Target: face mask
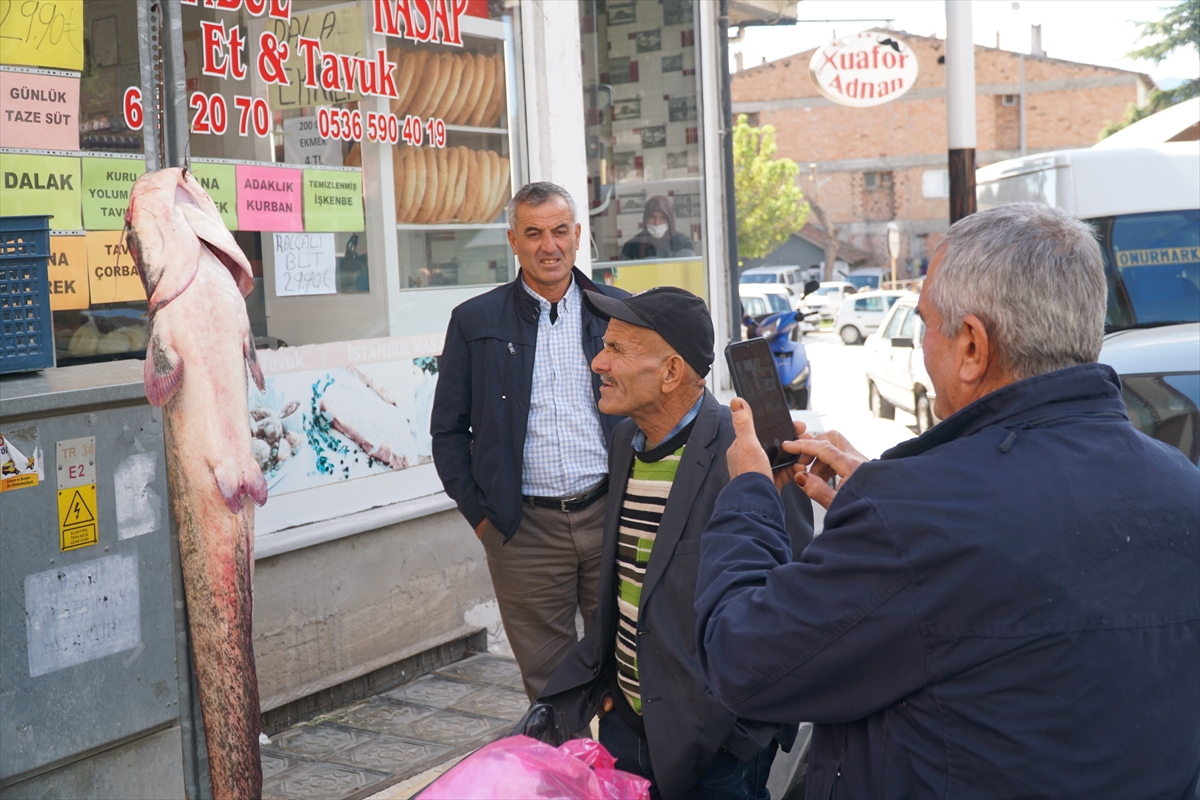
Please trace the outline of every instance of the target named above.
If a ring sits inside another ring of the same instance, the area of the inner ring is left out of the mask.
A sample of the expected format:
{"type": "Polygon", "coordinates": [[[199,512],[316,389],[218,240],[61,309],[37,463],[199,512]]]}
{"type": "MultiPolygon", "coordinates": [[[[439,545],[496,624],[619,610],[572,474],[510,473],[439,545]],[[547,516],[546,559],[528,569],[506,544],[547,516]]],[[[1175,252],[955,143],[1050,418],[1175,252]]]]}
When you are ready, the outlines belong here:
{"type": "Polygon", "coordinates": [[[647,230],[653,238],[661,238],[665,236],[669,229],[669,225],[664,223],[659,225],[649,224],[646,226],[647,230]]]}

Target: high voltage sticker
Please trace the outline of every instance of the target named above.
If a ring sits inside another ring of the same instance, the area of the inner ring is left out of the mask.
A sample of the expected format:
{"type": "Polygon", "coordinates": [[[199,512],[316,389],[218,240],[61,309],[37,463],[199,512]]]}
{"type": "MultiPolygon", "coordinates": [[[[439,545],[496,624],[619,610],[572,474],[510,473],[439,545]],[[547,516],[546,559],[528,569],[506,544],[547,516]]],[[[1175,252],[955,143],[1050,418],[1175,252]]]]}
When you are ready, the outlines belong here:
{"type": "Polygon", "coordinates": [[[58,513],[60,536],[60,551],[64,552],[98,543],[98,532],[96,514],[96,488],[93,483],[58,491],[58,513]]]}

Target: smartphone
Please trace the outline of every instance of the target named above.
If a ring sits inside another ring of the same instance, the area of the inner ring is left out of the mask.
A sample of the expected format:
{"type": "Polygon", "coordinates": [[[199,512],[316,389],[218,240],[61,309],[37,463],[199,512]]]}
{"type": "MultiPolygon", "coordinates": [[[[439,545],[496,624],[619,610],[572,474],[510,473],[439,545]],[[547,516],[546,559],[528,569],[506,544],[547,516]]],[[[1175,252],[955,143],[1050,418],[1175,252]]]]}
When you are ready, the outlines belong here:
{"type": "Polygon", "coordinates": [[[734,389],[738,395],[750,405],[758,439],[767,455],[773,469],[793,464],[797,461],[797,456],[786,452],[781,446],[783,442],[795,440],[796,436],[789,409],[769,345],[764,338],[754,338],[744,341],[731,343],[725,351],[734,389]]]}

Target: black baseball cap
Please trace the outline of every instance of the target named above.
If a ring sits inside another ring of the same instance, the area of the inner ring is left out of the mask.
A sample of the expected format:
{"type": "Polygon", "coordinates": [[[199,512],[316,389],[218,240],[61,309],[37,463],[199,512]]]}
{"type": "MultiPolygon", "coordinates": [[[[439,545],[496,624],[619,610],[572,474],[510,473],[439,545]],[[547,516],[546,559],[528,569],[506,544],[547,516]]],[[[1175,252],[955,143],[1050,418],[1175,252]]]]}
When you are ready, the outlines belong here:
{"type": "Polygon", "coordinates": [[[664,285],[622,298],[613,298],[598,292],[584,291],[584,301],[591,312],[606,320],[615,319],[637,326],[655,330],[702,378],[708,374],[714,359],[714,328],[709,310],[703,299],[681,288],[664,285]]]}

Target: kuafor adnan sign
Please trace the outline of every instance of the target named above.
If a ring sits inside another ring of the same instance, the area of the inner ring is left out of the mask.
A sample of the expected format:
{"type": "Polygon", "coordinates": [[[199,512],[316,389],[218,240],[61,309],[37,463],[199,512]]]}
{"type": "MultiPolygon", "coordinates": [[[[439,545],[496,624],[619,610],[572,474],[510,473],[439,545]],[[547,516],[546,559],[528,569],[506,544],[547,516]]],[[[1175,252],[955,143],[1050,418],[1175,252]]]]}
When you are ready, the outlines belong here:
{"type": "Polygon", "coordinates": [[[915,83],[919,70],[916,56],[906,43],[888,31],[865,31],[860,33],[838,39],[816,50],[810,63],[810,75],[815,86],[824,97],[838,104],[854,107],[871,107],[891,101],[908,91],[915,83]]]}

